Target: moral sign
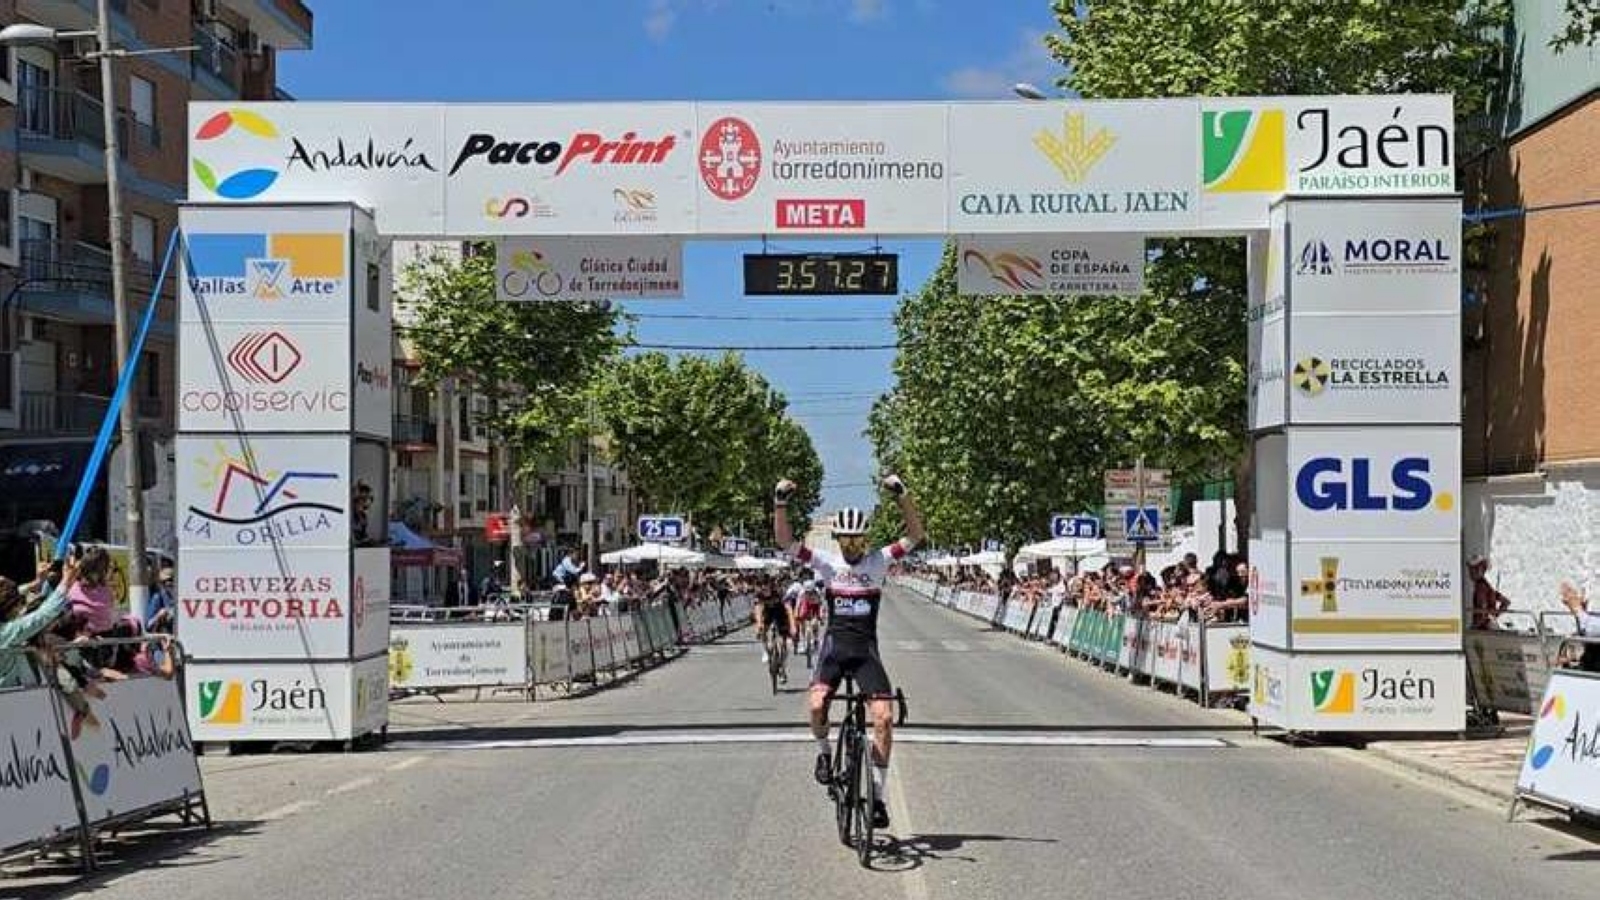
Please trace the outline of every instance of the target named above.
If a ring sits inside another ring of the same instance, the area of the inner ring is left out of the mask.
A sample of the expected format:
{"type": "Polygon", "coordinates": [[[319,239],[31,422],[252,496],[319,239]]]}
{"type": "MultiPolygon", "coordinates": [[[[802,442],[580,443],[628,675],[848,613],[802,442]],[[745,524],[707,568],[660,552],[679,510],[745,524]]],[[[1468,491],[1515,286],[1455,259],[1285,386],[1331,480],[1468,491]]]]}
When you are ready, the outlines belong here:
{"type": "Polygon", "coordinates": [[[649,542],[674,542],[683,540],[687,533],[686,521],[679,517],[657,516],[643,516],[638,521],[637,532],[641,540],[649,542]]]}
{"type": "Polygon", "coordinates": [[[1097,539],[1100,535],[1101,523],[1097,517],[1089,516],[1076,516],[1056,515],[1051,518],[1051,534],[1053,538],[1097,539]]]}

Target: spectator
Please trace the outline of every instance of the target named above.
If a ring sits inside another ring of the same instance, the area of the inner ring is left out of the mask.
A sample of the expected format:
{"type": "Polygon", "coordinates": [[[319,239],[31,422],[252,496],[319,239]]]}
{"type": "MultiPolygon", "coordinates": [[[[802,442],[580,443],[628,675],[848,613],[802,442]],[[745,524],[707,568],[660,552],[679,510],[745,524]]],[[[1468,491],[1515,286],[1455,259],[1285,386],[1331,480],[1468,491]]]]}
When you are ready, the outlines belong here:
{"type": "Polygon", "coordinates": [[[48,586],[47,578],[52,567],[48,563],[40,565],[36,582],[21,588],[9,578],[0,577],[0,688],[17,686],[32,681],[25,655],[18,651],[70,610],[69,592],[78,578],[77,563],[69,560],[64,569],[61,581],[40,604],[30,610],[30,602],[40,596],[48,586]]]}
{"type": "Polygon", "coordinates": [[[1588,607],[1586,592],[1574,588],[1569,582],[1563,581],[1560,589],[1562,602],[1577,620],[1577,634],[1585,639],[1577,667],[1588,672],[1600,672],[1600,612],[1591,611],[1588,607]]]}
{"type": "Polygon", "coordinates": [[[564,552],[563,557],[551,573],[552,582],[564,585],[570,588],[576,585],[580,576],[584,571],[586,564],[577,561],[575,548],[567,547],[564,552]]]}
{"type": "MultiPolygon", "coordinates": [[[[1473,584],[1471,607],[1472,615],[1472,629],[1492,629],[1497,627],[1497,617],[1510,607],[1510,600],[1489,583],[1485,576],[1490,566],[1490,561],[1484,555],[1475,555],[1469,560],[1468,567],[1469,578],[1473,584]]],[[[1567,596],[1565,588],[1571,586],[1563,585],[1563,597],[1567,596]]]]}
{"type": "Polygon", "coordinates": [[[93,636],[108,631],[116,621],[115,597],[109,583],[112,567],[111,555],[103,546],[93,545],[82,550],[77,567],[77,579],[70,589],[69,596],[76,634],[93,636]]]}
{"type": "Polygon", "coordinates": [[[175,571],[170,567],[163,567],[158,574],[157,582],[150,595],[144,627],[147,632],[172,634],[175,615],[175,571]]]}

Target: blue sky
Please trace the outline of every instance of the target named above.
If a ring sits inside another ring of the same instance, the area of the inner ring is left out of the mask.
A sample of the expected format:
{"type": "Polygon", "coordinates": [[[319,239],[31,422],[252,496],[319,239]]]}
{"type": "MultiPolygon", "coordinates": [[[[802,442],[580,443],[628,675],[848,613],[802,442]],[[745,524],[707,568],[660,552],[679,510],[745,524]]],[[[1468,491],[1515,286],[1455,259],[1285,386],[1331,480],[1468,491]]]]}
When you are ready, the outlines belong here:
{"type": "MultiPolygon", "coordinates": [[[[298,99],[367,101],[906,100],[1007,97],[1014,81],[1047,82],[1057,74],[1040,41],[1054,23],[1048,0],[474,0],[310,0],[315,16],[314,50],[280,55],[280,83],[298,99]]],[[[641,343],[756,345],[824,343],[892,344],[894,298],[778,301],[741,296],[741,253],[760,249],[759,242],[701,241],[688,246],[685,299],[631,303],[641,343]],[[851,321],[747,321],[749,317],[832,318],[851,321]]],[[[826,467],[825,505],[871,505],[872,451],[861,434],[872,397],[891,386],[892,351],[747,353],[748,361],[791,398],[794,414],[809,430],[826,467]]],[[[915,291],[937,262],[939,242],[883,239],[883,249],[901,253],[901,291],[915,291]]],[[[787,240],[770,245],[775,249],[870,249],[867,241],[831,244],[787,240]]]]}

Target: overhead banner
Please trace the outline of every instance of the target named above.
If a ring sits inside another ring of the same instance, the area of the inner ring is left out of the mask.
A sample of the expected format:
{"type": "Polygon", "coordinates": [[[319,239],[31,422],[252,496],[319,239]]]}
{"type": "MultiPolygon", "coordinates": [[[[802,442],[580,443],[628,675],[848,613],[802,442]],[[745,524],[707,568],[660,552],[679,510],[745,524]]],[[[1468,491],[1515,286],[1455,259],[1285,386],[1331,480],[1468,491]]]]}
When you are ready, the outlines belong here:
{"type": "Polygon", "coordinates": [[[945,147],[949,108],[939,104],[698,104],[701,135],[695,156],[699,167],[698,224],[700,233],[752,234],[815,233],[918,233],[945,219],[947,165],[945,147]]]}
{"type": "Polygon", "coordinates": [[[1091,234],[1083,235],[961,236],[957,241],[958,293],[971,296],[1023,295],[1058,296],[1089,295],[1140,295],[1144,290],[1145,246],[1143,235],[1091,234]]]}
{"type": "Polygon", "coordinates": [[[1026,101],[946,103],[751,103],[481,104],[193,103],[189,112],[189,200],[199,203],[283,203],[351,201],[376,212],[379,230],[390,236],[481,237],[500,235],[739,234],[904,235],[1261,229],[1272,199],[1286,193],[1363,196],[1453,194],[1453,108],[1448,95],[1026,101]]]}
{"type": "Polygon", "coordinates": [[[1600,676],[1564,669],[1553,671],[1529,739],[1529,747],[1517,780],[1517,792],[1595,814],[1600,813],[1600,676]]]}
{"type": "Polygon", "coordinates": [[[1160,110],[1138,102],[1111,101],[1024,103],[954,104],[950,110],[949,137],[950,184],[949,229],[956,233],[981,232],[1185,231],[1200,227],[1198,187],[1197,101],[1164,100],[1160,110]]]}
{"type": "Polygon", "coordinates": [[[683,239],[667,236],[618,238],[561,237],[500,239],[497,243],[497,297],[503,301],[598,301],[621,299],[677,298],[683,295],[683,239]]]}

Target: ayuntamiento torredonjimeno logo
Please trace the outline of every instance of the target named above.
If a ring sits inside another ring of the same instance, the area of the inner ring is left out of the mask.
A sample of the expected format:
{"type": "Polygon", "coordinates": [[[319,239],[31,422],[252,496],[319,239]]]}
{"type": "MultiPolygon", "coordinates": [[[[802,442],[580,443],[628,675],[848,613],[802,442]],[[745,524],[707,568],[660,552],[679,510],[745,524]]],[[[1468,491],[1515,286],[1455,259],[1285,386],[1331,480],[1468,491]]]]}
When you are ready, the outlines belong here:
{"type": "MultiPolygon", "coordinates": [[[[265,167],[246,168],[219,173],[197,147],[191,158],[192,169],[198,181],[215,196],[230,200],[243,200],[256,197],[268,190],[281,174],[279,170],[265,167]]],[[[220,112],[205,121],[194,134],[195,144],[203,146],[211,142],[245,140],[278,141],[280,134],[275,124],[258,113],[236,108],[220,112]]]]}

